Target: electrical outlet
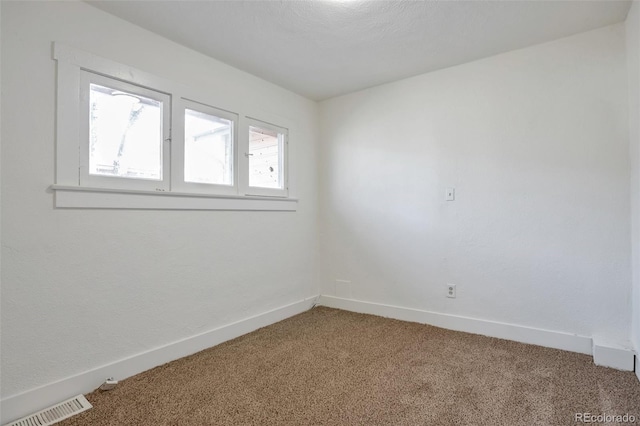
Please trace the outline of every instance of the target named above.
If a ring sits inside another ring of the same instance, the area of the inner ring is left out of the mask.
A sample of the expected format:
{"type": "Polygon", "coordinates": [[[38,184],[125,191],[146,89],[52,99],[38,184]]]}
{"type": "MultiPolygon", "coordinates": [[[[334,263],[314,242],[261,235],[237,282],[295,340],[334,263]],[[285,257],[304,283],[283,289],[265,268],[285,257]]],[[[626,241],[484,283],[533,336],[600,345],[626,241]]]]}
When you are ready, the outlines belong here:
{"type": "Polygon", "coordinates": [[[454,284],[447,284],[447,295],[445,295],[449,298],[456,298],[456,285],[454,284]]]}

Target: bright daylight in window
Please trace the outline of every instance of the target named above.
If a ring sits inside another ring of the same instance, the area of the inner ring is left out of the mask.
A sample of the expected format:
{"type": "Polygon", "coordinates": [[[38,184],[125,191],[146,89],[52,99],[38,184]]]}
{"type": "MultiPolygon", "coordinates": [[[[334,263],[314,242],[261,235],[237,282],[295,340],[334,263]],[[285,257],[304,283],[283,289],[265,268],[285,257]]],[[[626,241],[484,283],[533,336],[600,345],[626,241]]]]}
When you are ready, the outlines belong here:
{"type": "Polygon", "coordinates": [[[184,147],[185,151],[184,180],[188,182],[208,184],[229,185],[234,185],[233,172],[233,121],[186,108],[185,113],[185,136],[184,147]]]}
{"type": "Polygon", "coordinates": [[[89,174],[94,175],[156,180],[162,180],[162,162],[162,102],[127,92],[91,83],[90,87],[89,136],[89,174]]]}
{"type": "Polygon", "coordinates": [[[283,150],[284,134],[276,131],[254,126],[249,126],[249,187],[282,189],[284,184],[283,179],[283,150]]]}

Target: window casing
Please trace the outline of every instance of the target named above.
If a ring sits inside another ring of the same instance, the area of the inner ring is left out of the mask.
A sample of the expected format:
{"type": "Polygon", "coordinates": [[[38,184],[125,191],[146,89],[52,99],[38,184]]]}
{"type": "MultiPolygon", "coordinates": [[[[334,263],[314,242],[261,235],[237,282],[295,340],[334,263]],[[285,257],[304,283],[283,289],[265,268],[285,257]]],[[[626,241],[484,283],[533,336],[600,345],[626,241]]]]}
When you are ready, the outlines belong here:
{"type": "Polygon", "coordinates": [[[239,193],[237,173],[238,153],[237,138],[238,114],[233,113],[200,103],[181,98],[177,102],[178,117],[175,117],[173,162],[174,178],[172,187],[179,191],[206,194],[225,194],[230,195],[239,193]]]}
{"type": "Polygon", "coordinates": [[[204,90],[197,90],[60,44],[54,43],[54,55],[58,70],[56,157],[56,182],[52,187],[56,194],[56,207],[180,209],[277,210],[293,211],[297,209],[297,200],[291,196],[289,188],[288,140],[292,125],[287,119],[229,99],[221,99],[204,90]],[[255,140],[258,131],[264,133],[264,141],[255,140]],[[262,174],[262,180],[256,178],[258,172],[262,174]]]}

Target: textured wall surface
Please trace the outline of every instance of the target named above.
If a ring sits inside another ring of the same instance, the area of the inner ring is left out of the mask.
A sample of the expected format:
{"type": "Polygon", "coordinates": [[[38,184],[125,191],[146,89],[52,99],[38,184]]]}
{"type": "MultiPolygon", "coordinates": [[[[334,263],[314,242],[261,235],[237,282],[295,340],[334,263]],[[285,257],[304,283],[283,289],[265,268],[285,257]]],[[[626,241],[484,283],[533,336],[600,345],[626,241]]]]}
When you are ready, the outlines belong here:
{"type": "Polygon", "coordinates": [[[630,220],[625,38],[624,24],[612,26],[321,102],[321,217],[322,294],[349,293],[336,279],[351,281],[350,294],[355,299],[592,336],[628,343],[630,311],[630,220]],[[445,298],[445,284],[457,284],[457,299],[445,298]],[[456,201],[443,201],[446,187],[456,187],[456,201]]]}
{"type": "Polygon", "coordinates": [[[316,250],[316,186],[315,139],[317,132],[317,105],[297,95],[180,46],[81,2],[19,2],[2,4],[2,310],[2,394],[3,398],[42,385],[285,305],[317,293],[314,287],[316,250]],[[52,52],[53,40],[195,87],[284,116],[296,124],[297,140],[290,141],[299,209],[296,213],[272,212],[85,210],[54,210],[53,195],[47,189],[54,179],[55,92],[56,76],[52,52]]]}
{"type": "Polygon", "coordinates": [[[629,115],[629,127],[631,174],[631,198],[632,250],[631,255],[632,277],[632,311],[631,338],[636,352],[640,354],[640,4],[634,2],[627,18],[626,25],[626,42],[628,73],[629,115]]]}

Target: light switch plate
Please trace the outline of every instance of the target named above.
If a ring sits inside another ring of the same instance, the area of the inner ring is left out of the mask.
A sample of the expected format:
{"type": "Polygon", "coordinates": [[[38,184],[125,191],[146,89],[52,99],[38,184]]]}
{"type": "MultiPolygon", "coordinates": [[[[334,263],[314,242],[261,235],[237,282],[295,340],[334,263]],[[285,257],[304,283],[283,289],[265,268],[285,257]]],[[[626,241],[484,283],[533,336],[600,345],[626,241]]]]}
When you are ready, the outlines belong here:
{"type": "Polygon", "coordinates": [[[445,195],[445,201],[454,201],[455,199],[455,188],[446,188],[445,195]]]}

